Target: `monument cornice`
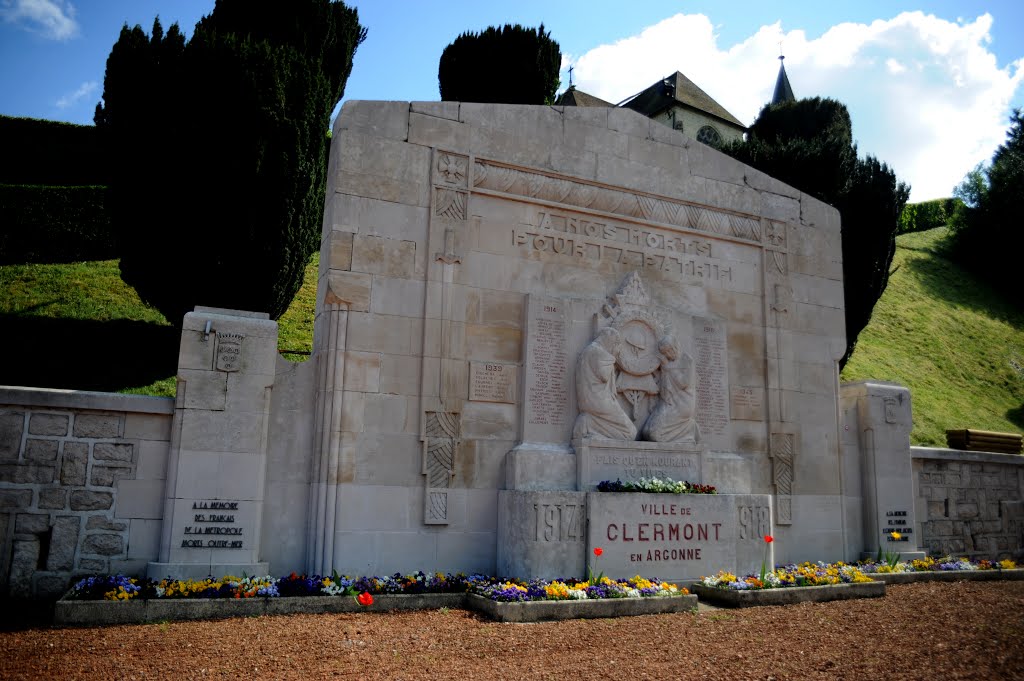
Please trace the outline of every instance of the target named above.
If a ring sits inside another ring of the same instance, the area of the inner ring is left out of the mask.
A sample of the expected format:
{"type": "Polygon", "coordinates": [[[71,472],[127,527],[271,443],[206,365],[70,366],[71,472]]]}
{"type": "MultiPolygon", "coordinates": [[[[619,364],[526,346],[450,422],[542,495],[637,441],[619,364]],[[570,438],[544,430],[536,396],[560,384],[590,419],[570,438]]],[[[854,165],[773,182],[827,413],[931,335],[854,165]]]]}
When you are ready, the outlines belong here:
{"type": "Polygon", "coordinates": [[[473,163],[472,182],[473,191],[483,190],[491,194],[522,198],[602,213],[608,215],[705,233],[743,242],[761,245],[764,241],[761,219],[756,215],[724,210],[701,204],[569,177],[545,171],[476,158],[473,163]]]}

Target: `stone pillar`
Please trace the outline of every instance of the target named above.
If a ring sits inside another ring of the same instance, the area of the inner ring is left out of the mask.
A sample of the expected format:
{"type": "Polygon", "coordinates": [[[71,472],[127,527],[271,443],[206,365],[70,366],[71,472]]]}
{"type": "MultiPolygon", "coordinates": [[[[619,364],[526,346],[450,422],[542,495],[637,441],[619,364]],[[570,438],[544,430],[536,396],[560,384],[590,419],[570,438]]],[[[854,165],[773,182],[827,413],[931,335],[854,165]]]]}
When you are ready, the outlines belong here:
{"type": "Polygon", "coordinates": [[[178,367],[178,386],[169,455],[159,562],[149,563],[147,573],[150,578],[180,578],[267,573],[267,563],[259,560],[271,394],[276,364],[277,324],[261,313],[199,307],[184,317],[178,367]]]}
{"type": "Polygon", "coordinates": [[[904,561],[926,556],[919,548],[919,527],[916,523],[911,453],[909,437],[912,425],[910,393],[907,388],[892,383],[874,382],[860,382],[844,386],[844,398],[855,398],[860,449],[861,480],[863,496],[862,517],[864,542],[862,558],[876,557],[879,552],[898,553],[904,561]]]}

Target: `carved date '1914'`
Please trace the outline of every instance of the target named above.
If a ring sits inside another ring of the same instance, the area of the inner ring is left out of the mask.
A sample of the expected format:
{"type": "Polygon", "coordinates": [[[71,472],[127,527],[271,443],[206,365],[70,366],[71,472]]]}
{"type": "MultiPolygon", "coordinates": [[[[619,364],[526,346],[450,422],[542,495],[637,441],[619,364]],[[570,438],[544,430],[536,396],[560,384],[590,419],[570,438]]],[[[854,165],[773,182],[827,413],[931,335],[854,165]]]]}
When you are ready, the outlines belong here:
{"type": "Polygon", "coordinates": [[[583,506],[574,504],[534,504],[536,520],[535,541],[551,542],[562,541],[582,541],[584,537],[581,519],[583,506]]]}

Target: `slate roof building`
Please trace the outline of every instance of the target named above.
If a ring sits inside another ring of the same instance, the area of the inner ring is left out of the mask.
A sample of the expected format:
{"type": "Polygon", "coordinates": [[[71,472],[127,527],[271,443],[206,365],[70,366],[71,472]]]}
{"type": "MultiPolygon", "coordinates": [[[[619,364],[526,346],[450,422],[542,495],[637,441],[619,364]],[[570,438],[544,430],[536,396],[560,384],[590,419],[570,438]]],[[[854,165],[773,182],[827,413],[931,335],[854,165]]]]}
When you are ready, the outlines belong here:
{"type": "MultiPolygon", "coordinates": [[[[704,143],[717,147],[723,143],[742,139],[747,127],[682,73],[677,71],[617,105],[632,109],[704,143]]],[[[556,100],[556,104],[566,106],[616,106],[572,86],[556,100]]]]}
{"type": "Polygon", "coordinates": [[[574,85],[570,85],[568,89],[559,96],[556,100],[556,105],[565,106],[584,106],[611,107],[616,105],[577,89],[574,85]]]}

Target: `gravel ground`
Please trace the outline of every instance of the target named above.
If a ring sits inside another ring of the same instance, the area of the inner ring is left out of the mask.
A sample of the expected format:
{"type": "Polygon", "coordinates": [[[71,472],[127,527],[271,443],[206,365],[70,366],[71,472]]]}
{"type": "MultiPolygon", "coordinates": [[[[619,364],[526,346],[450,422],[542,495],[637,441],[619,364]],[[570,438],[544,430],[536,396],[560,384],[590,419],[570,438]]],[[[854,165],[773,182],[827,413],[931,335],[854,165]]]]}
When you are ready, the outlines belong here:
{"type": "Polygon", "coordinates": [[[236,679],[245,678],[290,679],[344,678],[363,679],[688,679],[981,679],[1024,679],[1024,581],[921,583],[888,587],[886,598],[735,610],[704,608],[698,613],[532,624],[500,624],[461,610],[382,614],[299,615],[80,629],[39,628],[0,632],[0,679],[133,679],[156,678],[236,679]]]}

